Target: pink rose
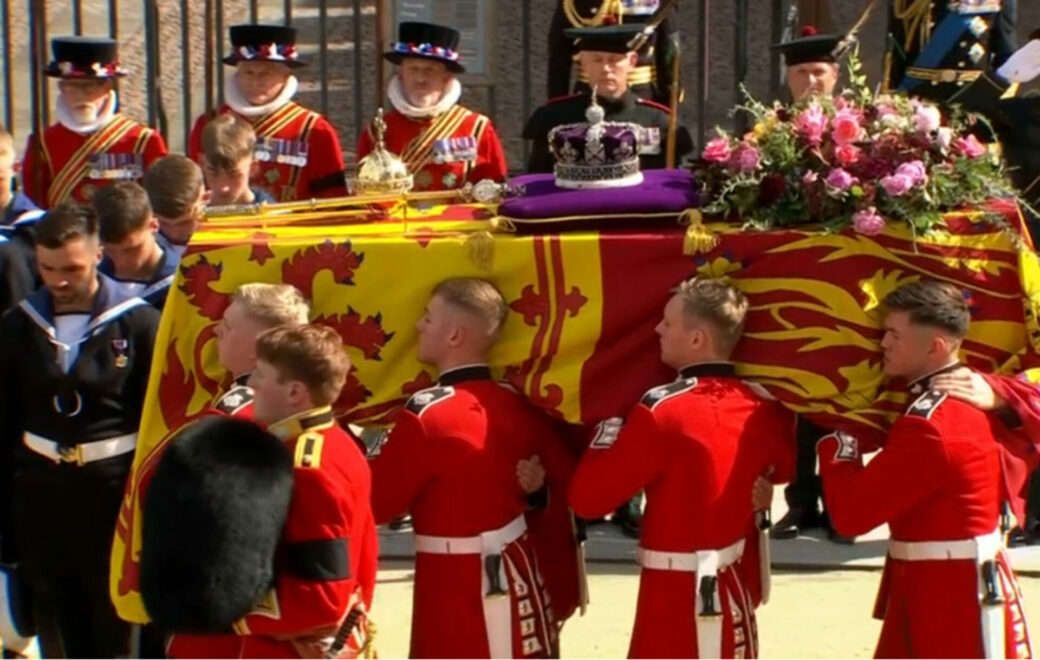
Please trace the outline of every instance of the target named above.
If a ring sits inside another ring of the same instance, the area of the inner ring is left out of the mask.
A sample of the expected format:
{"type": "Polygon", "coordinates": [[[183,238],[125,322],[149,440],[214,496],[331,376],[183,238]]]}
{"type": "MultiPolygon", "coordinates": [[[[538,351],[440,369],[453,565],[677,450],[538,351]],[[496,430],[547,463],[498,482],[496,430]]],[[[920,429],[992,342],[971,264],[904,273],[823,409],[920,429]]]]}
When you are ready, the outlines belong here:
{"type": "Polygon", "coordinates": [[[913,186],[913,180],[907,175],[899,173],[883,177],[880,182],[886,193],[894,197],[898,197],[907,193],[913,186]]]}
{"type": "Polygon", "coordinates": [[[894,174],[905,176],[909,178],[914,186],[921,185],[927,182],[928,178],[926,167],[921,160],[914,160],[900,165],[894,174]]]}
{"type": "Polygon", "coordinates": [[[835,168],[827,175],[826,184],[830,187],[840,191],[846,191],[854,185],[857,181],[854,177],[845,170],[841,168],[835,168]]]}
{"type": "Polygon", "coordinates": [[[853,213],[852,220],[854,230],[859,233],[868,236],[875,236],[881,233],[885,227],[885,221],[881,216],[877,214],[875,207],[871,207],[853,213]]]}
{"type": "Polygon", "coordinates": [[[915,127],[918,132],[927,133],[938,130],[941,124],[941,114],[937,106],[929,104],[921,104],[915,109],[914,119],[915,127]]]}
{"type": "Polygon", "coordinates": [[[730,159],[731,151],[728,138],[721,136],[710,140],[703,150],[702,157],[705,161],[720,163],[725,163],[730,159]]]}
{"type": "Polygon", "coordinates": [[[862,154],[861,150],[853,144],[841,144],[835,148],[835,157],[840,166],[847,167],[859,162],[862,154]]]}
{"type": "Polygon", "coordinates": [[[937,133],[937,142],[939,145],[941,150],[945,152],[952,145],[954,134],[953,129],[949,127],[941,127],[937,133]]]}
{"type": "Polygon", "coordinates": [[[846,145],[861,139],[863,132],[860,117],[856,111],[850,109],[846,109],[837,113],[831,123],[832,136],[835,142],[839,145],[846,145]]]}
{"type": "Polygon", "coordinates": [[[757,148],[747,143],[741,143],[736,150],[732,154],[728,162],[728,167],[732,170],[743,173],[752,172],[759,168],[761,161],[761,157],[757,148]]]}
{"type": "Polygon", "coordinates": [[[810,186],[818,181],[818,176],[817,172],[813,170],[809,170],[803,175],[802,179],[802,183],[807,186],[810,186]]]}
{"type": "Polygon", "coordinates": [[[972,133],[967,136],[962,138],[958,138],[955,142],[956,148],[965,155],[970,158],[977,158],[983,155],[987,152],[986,148],[972,133]]]}
{"type": "Polygon", "coordinates": [[[795,119],[795,129],[811,144],[819,144],[822,140],[824,134],[827,128],[828,120],[821,106],[817,102],[813,102],[795,119]]]}

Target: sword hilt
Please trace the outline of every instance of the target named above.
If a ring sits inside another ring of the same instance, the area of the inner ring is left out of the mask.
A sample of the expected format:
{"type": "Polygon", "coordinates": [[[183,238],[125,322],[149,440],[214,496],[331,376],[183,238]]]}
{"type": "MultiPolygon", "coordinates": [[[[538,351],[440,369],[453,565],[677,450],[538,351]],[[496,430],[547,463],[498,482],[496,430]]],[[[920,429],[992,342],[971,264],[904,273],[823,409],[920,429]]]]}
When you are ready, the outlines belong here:
{"type": "Polygon", "coordinates": [[[706,617],[721,616],[722,612],[718,611],[715,606],[715,601],[718,589],[718,576],[710,575],[700,577],[699,586],[699,592],[701,599],[701,609],[697,616],[706,617]]]}
{"type": "Polygon", "coordinates": [[[485,596],[489,598],[494,598],[508,596],[508,592],[505,591],[502,584],[501,576],[502,558],[501,554],[491,554],[484,557],[484,567],[488,580],[489,587],[485,596]]]}
{"type": "Polygon", "coordinates": [[[995,560],[988,560],[983,562],[980,568],[984,591],[982,598],[982,604],[985,606],[992,606],[1004,604],[1004,599],[1001,594],[998,583],[999,577],[997,573],[997,568],[995,560]]]}

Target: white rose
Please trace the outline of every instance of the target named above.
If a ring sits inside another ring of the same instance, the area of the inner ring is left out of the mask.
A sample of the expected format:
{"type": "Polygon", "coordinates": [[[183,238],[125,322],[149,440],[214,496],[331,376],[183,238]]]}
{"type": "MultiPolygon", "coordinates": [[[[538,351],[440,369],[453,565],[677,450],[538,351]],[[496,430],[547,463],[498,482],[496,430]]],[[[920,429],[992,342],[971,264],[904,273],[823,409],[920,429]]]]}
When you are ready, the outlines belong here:
{"type": "Polygon", "coordinates": [[[914,119],[916,128],[919,132],[926,133],[938,130],[941,124],[941,114],[937,106],[927,104],[922,104],[916,109],[914,119]]]}

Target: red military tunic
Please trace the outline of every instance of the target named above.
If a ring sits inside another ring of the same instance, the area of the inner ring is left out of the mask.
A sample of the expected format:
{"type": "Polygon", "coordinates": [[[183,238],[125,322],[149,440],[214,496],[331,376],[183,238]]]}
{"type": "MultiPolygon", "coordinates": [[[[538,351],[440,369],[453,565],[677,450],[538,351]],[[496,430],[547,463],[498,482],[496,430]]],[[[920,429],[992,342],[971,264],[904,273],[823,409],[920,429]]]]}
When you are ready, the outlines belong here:
{"type": "MultiPolygon", "coordinates": [[[[266,658],[319,657],[354,608],[366,610],[371,604],[375,583],[378,554],[377,541],[371,507],[371,473],[356,439],[335,422],[331,408],[323,407],[288,418],[269,427],[269,431],[284,439],[295,456],[293,496],[276,563],[276,583],[268,598],[234,626],[235,635],[174,635],[167,650],[170,657],[229,658],[247,657],[266,658]]],[[[359,617],[359,633],[354,634],[341,655],[354,656],[364,642],[365,616],[359,617]]]]}
{"type": "MultiPolygon", "coordinates": [[[[280,108],[260,117],[250,119],[238,114],[228,105],[222,105],[217,111],[222,114],[234,114],[253,126],[257,139],[255,154],[255,172],[250,183],[269,192],[279,202],[343,196],[347,194],[344,163],[338,135],[326,118],[289,100],[280,108]]],[[[202,133],[211,115],[205,114],[195,120],[189,139],[188,156],[201,164],[202,133]]]]}
{"type": "Polygon", "coordinates": [[[887,522],[892,538],[874,615],[885,620],[876,651],[876,657],[984,657],[983,613],[979,598],[981,561],[993,560],[1005,603],[998,623],[1005,625],[1006,646],[997,657],[1031,657],[1030,644],[1017,584],[996,535],[1001,507],[1000,448],[994,437],[994,421],[977,408],[927,388],[927,380],[910,388],[912,394],[919,394],[891,428],[884,448],[864,467],[856,439],[846,434],[833,434],[821,440],[817,447],[825,500],[834,527],[842,535],[857,536],[887,522]],[[974,554],[977,543],[979,557],[947,559],[947,546],[969,546],[974,554]],[[925,542],[938,542],[940,558],[924,554],[925,542]]]}
{"type": "Polygon", "coordinates": [[[547,589],[540,574],[534,544],[525,527],[526,496],[516,478],[517,461],[539,454],[550,475],[555,469],[554,449],[560,441],[548,417],[534,411],[518,394],[491,380],[488,367],[476,366],[445,372],[439,385],[414,394],[386,442],[371,455],[373,474],[373,505],[377,523],[384,523],[407,510],[411,512],[417,545],[410,656],[472,658],[507,657],[548,657],[555,652],[557,632],[547,589]],[[504,591],[509,597],[492,595],[504,591]]]}
{"type": "Polygon", "coordinates": [[[752,517],[752,491],[755,480],[773,468],[772,478],[780,482],[789,479],[794,469],[794,416],[776,402],[763,398],[758,388],[736,378],[731,363],[704,363],[685,368],[676,382],[649,390],[622,426],[619,418],[603,421],[573,476],[569,500],[576,515],[586,518],[602,517],[644,487],[646,495],[639,554],[643,568],[629,657],[757,657],[757,638],[754,609],[740,572],[732,566],[736,552],[718,552],[718,601],[714,606],[723,616],[715,625],[717,649],[708,648],[711,631],[700,617],[699,593],[709,566],[692,554],[727,549],[743,541],[752,517]]]}
{"type": "MultiPolygon", "coordinates": [[[[414,177],[415,190],[448,190],[460,188],[467,182],[476,183],[484,179],[502,181],[506,178],[507,166],[503,149],[494,127],[488,117],[457,104],[436,118],[421,120],[409,118],[395,109],[385,115],[386,128],[385,145],[388,150],[400,156],[414,177]]],[[[359,162],[375,148],[372,125],[368,125],[359,140],[357,157],[359,162]]]]}
{"type": "Polygon", "coordinates": [[[26,194],[41,208],[50,208],[69,199],[82,203],[88,203],[97,189],[121,180],[140,181],[144,172],[153,162],[167,153],[166,145],[160,133],[116,112],[110,122],[96,132],[85,135],[75,132],[58,122],[44,130],[41,140],[34,135],[30,137],[23,161],[23,185],[26,194]]]}

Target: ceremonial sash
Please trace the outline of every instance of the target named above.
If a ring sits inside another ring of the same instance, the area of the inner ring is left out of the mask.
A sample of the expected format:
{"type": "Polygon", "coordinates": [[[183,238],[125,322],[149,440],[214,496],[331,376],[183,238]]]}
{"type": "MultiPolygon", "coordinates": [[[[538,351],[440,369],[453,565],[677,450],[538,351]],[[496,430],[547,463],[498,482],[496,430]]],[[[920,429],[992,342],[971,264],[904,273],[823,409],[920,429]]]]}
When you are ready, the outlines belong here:
{"type": "Polygon", "coordinates": [[[486,116],[481,116],[475,121],[471,136],[475,139],[477,156],[471,160],[464,161],[464,169],[463,182],[468,181],[473,167],[477,164],[479,157],[479,153],[480,143],[484,132],[490,121],[486,116]]]}
{"type": "Polygon", "coordinates": [[[434,122],[408,144],[401,156],[402,160],[410,172],[417,173],[426,165],[432,154],[432,145],[438,140],[451,137],[458,128],[471,114],[469,110],[459,105],[455,105],[447,112],[436,118],[434,122]]]}
{"type": "MultiPolygon", "coordinates": [[[[91,155],[104,152],[137,126],[136,122],[120,114],[116,114],[110,123],[91,135],[74,153],[57,174],[48,190],[48,205],[52,207],[66,199],[86,174],[88,166],[88,159],[91,155]]],[[[139,141],[133,153],[138,153],[138,146],[143,143],[139,141]]]]}
{"type": "Polygon", "coordinates": [[[272,138],[281,130],[293,122],[305,113],[311,112],[293,102],[289,102],[281,108],[266,115],[257,121],[253,126],[257,138],[272,138]]]}
{"type": "MultiPolygon", "coordinates": [[[[954,48],[965,31],[969,29],[971,22],[977,15],[950,11],[935,28],[927,44],[923,45],[919,54],[912,64],[913,67],[933,69],[939,66],[947,54],[954,48]]],[[[922,80],[905,76],[899,86],[900,90],[909,91],[921,84],[922,80]]]]}
{"type": "MultiPolygon", "coordinates": [[[[282,201],[292,201],[297,199],[297,186],[303,167],[301,166],[292,166],[288,182],[282,189],[282,201]]],[[[297,138],[298,142],[307,143],[309,140],[309,136],[314,126],[320,117],[317,113],[311,112],[304,122],[303,128],[297,138]]]]}

